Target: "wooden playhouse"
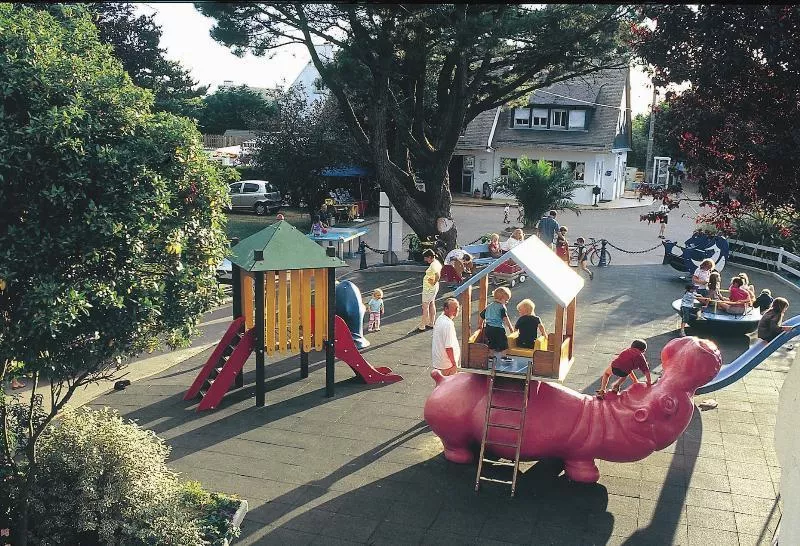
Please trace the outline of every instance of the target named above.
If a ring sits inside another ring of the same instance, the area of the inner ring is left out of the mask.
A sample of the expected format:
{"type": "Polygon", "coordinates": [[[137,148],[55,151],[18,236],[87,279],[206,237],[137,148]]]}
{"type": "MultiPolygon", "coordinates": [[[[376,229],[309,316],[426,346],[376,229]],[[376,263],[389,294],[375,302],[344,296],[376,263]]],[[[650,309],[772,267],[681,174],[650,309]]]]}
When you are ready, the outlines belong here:
{"type": "Polygon", "coordinates": [[[489,275],[510,260],[522,268],[530,279],[544,290],[556,303],[555,320],[547,338],[539,337],[533,349],[519,348],[515,346],[516,335],[510,334],[508,356],[528,359],[533,363],[532,375],[551,380],[564,381],[574,360],[575,322],[577,307],[577,295],[584,286],[584,280],[537,237],[533,236],[489,264],[454,291],[454,296],[459,298],[462,310],[461,353],[461,367],[473,371],[488,369],[488,351],[485,345],[477,341],[479,332],[472,330],[472,306],[473,288],[476,284],[479,291],[478,310],[484,309],[492,296],[489,290],[489,275]]]}

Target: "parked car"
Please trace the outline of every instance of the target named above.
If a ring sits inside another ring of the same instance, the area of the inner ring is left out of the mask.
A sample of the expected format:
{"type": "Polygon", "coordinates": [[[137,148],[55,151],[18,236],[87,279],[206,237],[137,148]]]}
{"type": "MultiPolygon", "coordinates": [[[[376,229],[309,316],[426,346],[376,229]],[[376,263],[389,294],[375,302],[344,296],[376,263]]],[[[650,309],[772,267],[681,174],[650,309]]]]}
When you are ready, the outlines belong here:
{"type": "Polygon", "coordinates": [[[224,284],[228,284],[232,283],[232,264],[229,259],[225,258],[216,268],[216,277],[217,281],[224,284]]]}
{"type": "Polygon", "coordinates": [[[282,207],[282,198],[280,192],[270,182],[261,180],[245,180],[228,185],[232,209],[237,210],[250,210],[261,216],[268,214],[274,214],[282,207]]]}

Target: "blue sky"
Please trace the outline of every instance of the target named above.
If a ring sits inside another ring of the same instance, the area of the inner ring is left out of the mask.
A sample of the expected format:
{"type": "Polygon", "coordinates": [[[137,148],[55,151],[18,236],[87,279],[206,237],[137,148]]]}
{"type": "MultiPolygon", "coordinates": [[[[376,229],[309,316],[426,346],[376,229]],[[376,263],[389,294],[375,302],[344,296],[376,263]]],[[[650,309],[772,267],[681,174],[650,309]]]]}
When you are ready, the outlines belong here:
{"type": "MultiPolygon", "coordinates": [[[[288,46],[280,50],[272,57],[255,57],[249,54],[242,58],[236,57],[225,47],[217,43],[208,35],[213,21],[203,16],[189,3],[140,3],[135,6],[144,13],[155,14],[155,20],[163,29],[162,45],[167,51],[168,57],[181,62],[201,84],[212,86],[211,90],[226,80],[258,87],[284,87],[291,84],[309,60],[308,52],[301,46],[288,46]]],[[[647,111],[652,97],[652,89],[646,76],[641,69],[634,68],[631,75],[633,115],[647,111]]]]}

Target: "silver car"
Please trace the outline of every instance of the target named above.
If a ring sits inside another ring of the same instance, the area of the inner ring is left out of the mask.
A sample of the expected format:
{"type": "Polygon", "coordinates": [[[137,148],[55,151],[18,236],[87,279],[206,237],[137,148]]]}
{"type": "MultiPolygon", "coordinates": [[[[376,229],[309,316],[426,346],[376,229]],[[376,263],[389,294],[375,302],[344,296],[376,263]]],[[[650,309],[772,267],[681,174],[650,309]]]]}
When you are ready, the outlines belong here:
{"type": "Polygon", "coordinates": [[[261,180],[245,180],[228,185],[232,209],[237,210],[250,210],[261,216],[268,214],[274,214],[279,210],[282,204],[282,198],[280,192],[269,182],[261,180]]]}

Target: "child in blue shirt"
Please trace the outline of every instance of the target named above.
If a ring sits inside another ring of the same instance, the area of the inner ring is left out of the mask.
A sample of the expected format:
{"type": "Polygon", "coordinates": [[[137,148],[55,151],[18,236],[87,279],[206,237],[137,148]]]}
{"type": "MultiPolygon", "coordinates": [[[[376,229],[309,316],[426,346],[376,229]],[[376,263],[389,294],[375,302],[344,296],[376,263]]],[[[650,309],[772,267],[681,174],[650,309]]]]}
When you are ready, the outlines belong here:
{"type": "Polygon", "coordinates": [[[508,348],[508,343],[506,331],[506,326],[510,332],[515,331],[509,319],[506,306],[511,297],[511,291],[505,287],[499,287],[493,291],[494,302],[490,303],[480,314],[480,318],[479,329],[484,329],[488,347],[495,352],[495,359],[500,355],[505,360],[511,360],[505,357],[505,353],[508,348]]]}
{"type": "Polygon", "coordinates": [[[381,316],[384,312],[383,293],[381,289],[377,289],[373,291],[373,297],[368,301],[367,305],[369,312],[368,332],[380,331],[381,316]]]}
{"type": "Polygon", "coordinates": [[[695,306],[695,292],[697,287],[693,284],[686,284],[685,288],[685,292],[681,300],[680,314],[681,316],[680,337],[685,337],[685,327],[689,325],[689,321],[697,318],[698,309],[695,306]]]}

